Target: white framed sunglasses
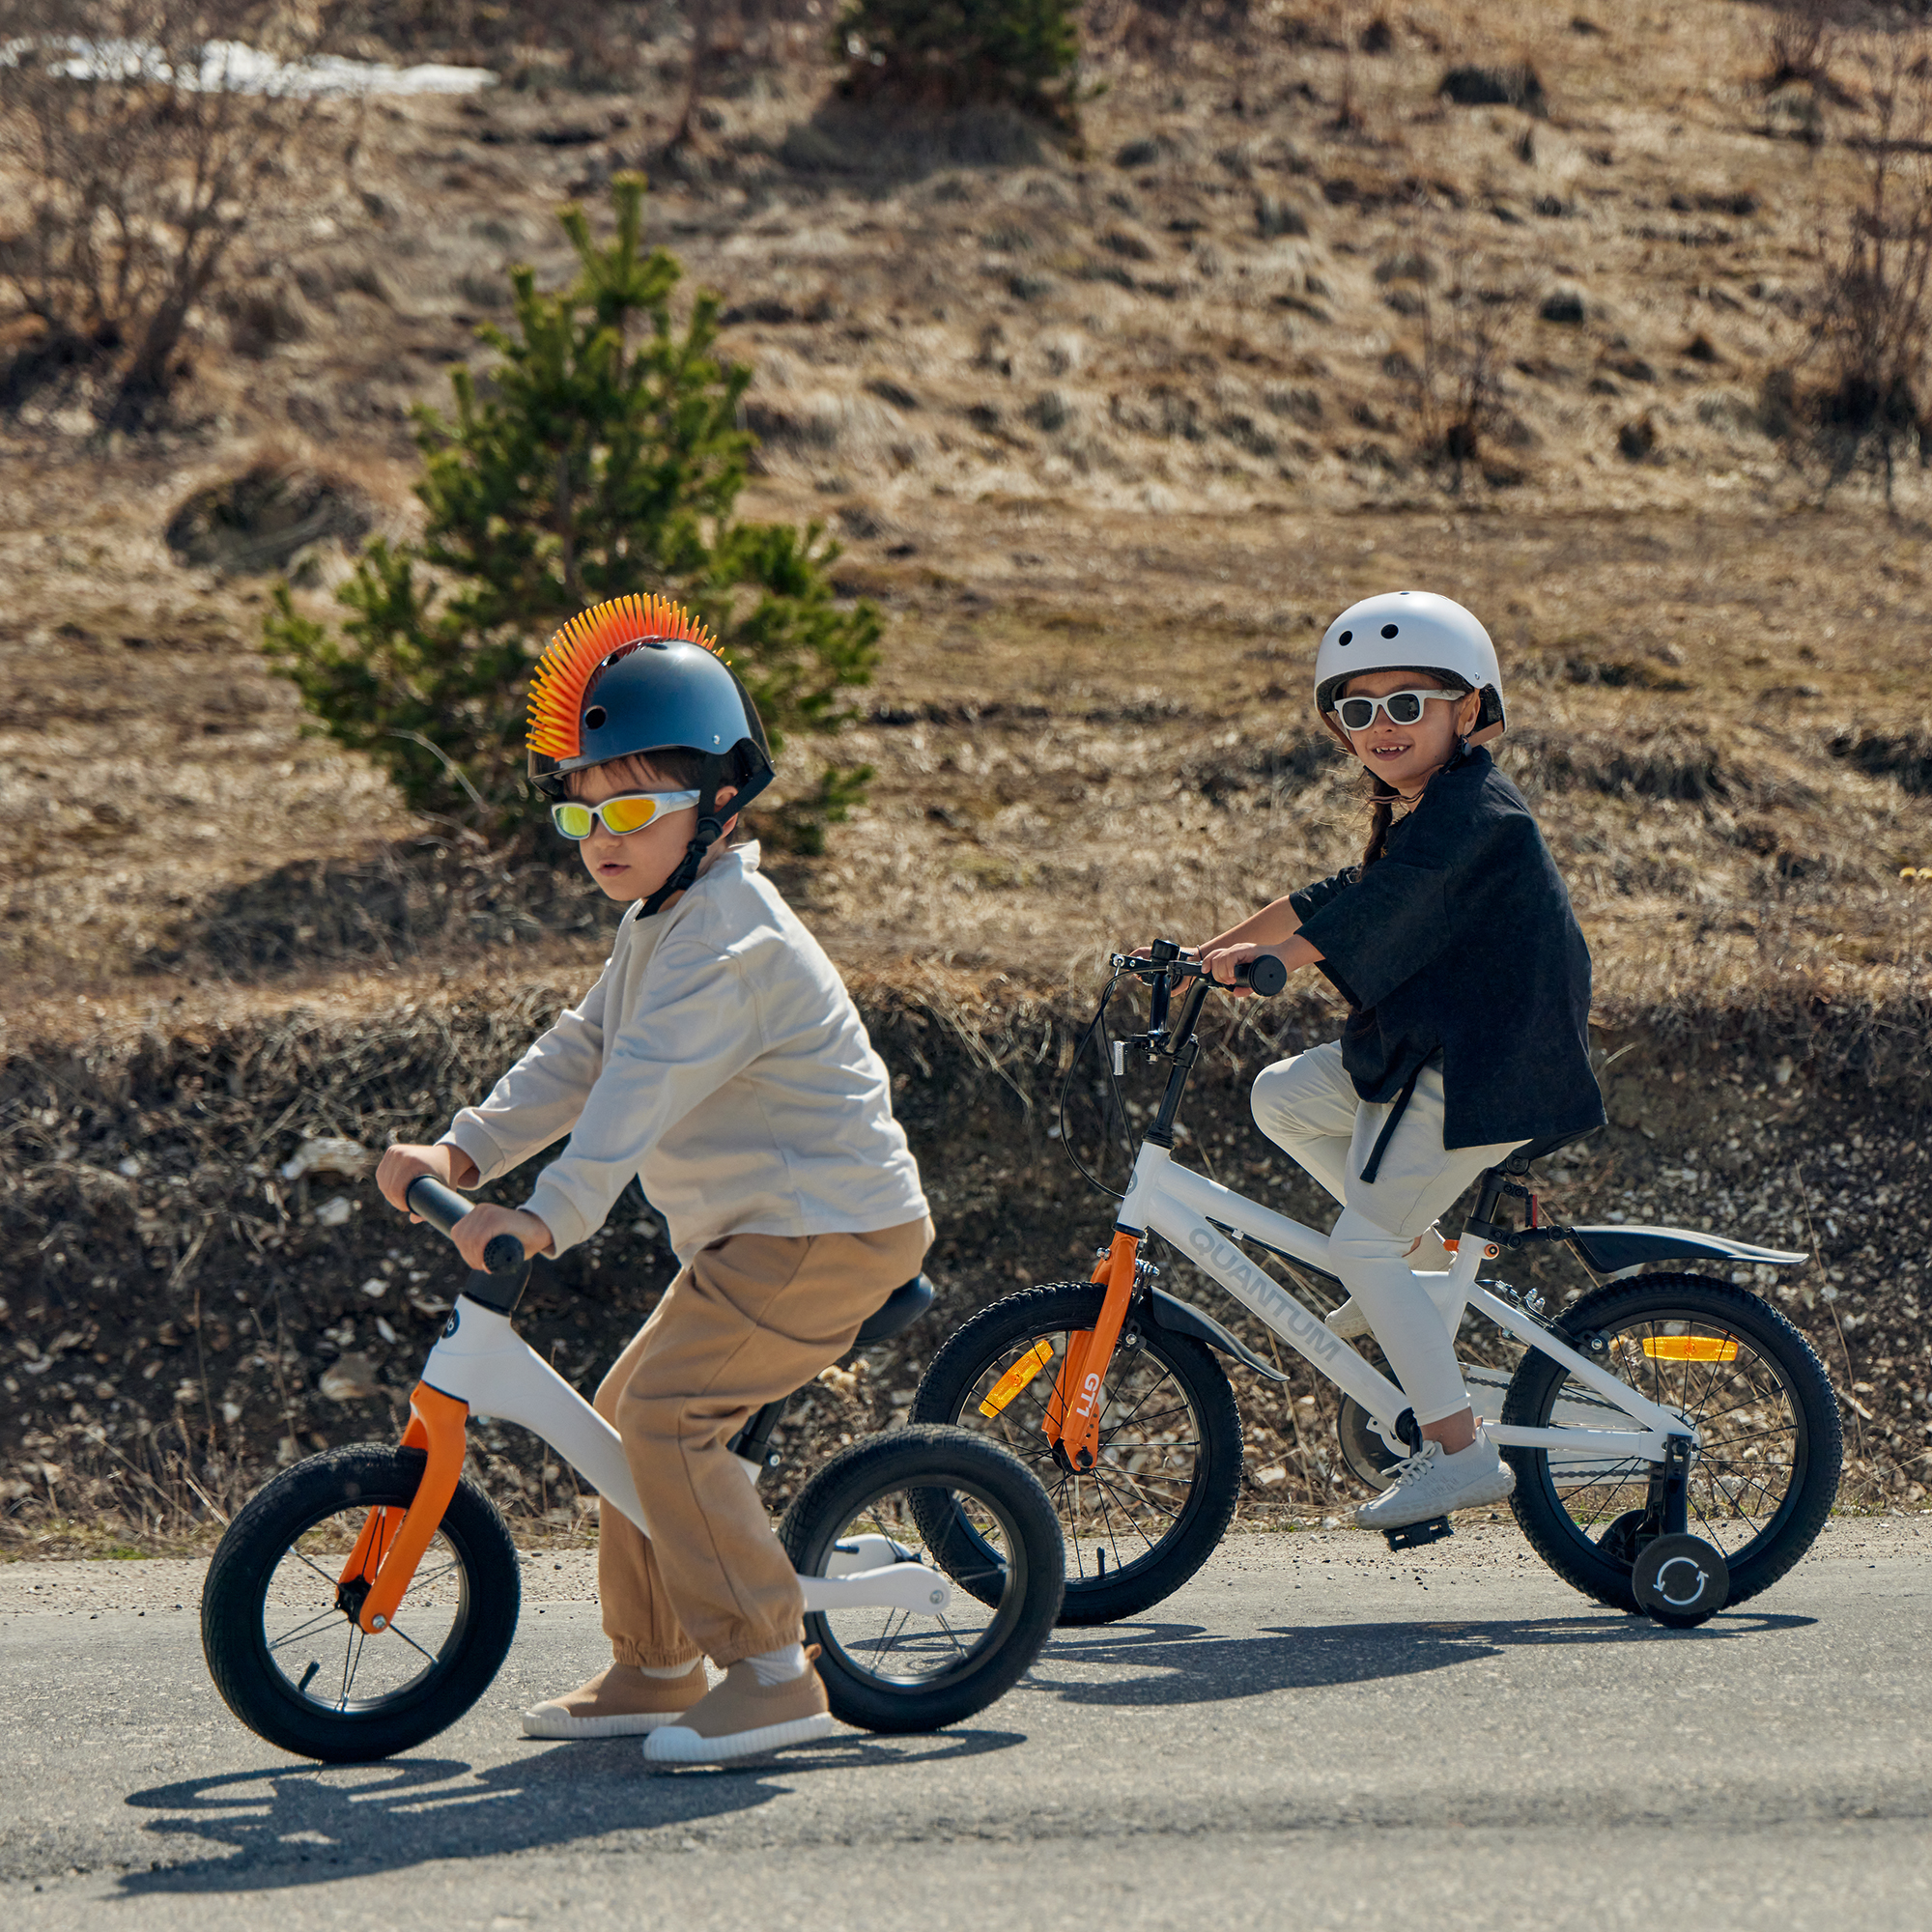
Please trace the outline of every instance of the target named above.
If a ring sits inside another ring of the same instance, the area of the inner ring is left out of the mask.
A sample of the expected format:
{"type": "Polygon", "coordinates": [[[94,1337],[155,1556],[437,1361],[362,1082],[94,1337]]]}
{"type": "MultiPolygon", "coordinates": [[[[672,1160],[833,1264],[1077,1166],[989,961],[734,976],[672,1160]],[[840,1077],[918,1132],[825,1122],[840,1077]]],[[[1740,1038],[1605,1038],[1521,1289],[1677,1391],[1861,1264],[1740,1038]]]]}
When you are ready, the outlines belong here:
{"type": "Polygon", "coordinates": [[[1336,711],[1345,728],[1350,731],[1360,731],[1371,727],[1379,709],[1394,725],[1415,724],[1422,719],[1426,702],[1431,699],[1459,700],[1467,693],[1435,688],[1406,689],[1378,696],[1350,696],[1337,700],[1336,711]]]}
{"type": "Polygon", "coordinates": [[[587,838],[599,821],[608,833],[620,838],[643,829],[663,815],[698,803],[701,795],[697,789],[669,791],[619,794],[594,805],[574,800],[554,804],[551,809],[554,825],[562,836],[577,842],[587,838]]]}

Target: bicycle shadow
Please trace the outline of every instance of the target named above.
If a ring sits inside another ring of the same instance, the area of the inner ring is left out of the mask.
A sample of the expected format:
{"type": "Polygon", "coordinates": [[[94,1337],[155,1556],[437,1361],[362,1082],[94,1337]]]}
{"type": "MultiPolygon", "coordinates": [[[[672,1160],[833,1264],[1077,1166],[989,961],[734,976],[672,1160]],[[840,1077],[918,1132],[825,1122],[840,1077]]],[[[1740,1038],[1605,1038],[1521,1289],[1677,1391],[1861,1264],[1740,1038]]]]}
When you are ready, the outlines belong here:
{"type": "Polygon", "coordinates": [[[1364,1622],[1273,1628],[1253,1636],[1224,1636],[1195,1625],[1122,1623],[1105,1631],[1059,1633],[1036,1664],[1029,1681],[1066,1703],[1098,1706],[1211,1704],[1278,1691],[1330,1688],[1420,1675],[1531,1647],[1727,1642],[1812,1626],[1815,1617],[1742,1611],[1721,1615],[1691,1631],[1669,1631],[1643,1619],[1611,1613],[1517,1619],[1364,1622]],[[1139,1673],[1094,1681],[1056,1674],[1067,1664],[1139,1673]]]}
{"type": "Polygon", "coordinates": [[[198,1837],[208,1843],[208,1855],[123,1874],[116,1891],[123,1897],[268,1889],[402,1869],[433,1861],[548,1849],[609,1835],[693,1828],[764,1806],[813,1772],[869,1770],[968,1758],[1025,1743],[1021,1732],[954,1730],[936,1735],[888,1740],[850,1731],[787,1752],[782,1760],[682,1769],[668,1775],[643,1764],[636,1738],[533,1747],[530,1755],[478,1768],[458,1758],[405,1758],[354,1766],[288,1764],[184,1779],[128,1794],[128,1805],[157,1813],[142,1830],[162,1838],[198,1837]]]}

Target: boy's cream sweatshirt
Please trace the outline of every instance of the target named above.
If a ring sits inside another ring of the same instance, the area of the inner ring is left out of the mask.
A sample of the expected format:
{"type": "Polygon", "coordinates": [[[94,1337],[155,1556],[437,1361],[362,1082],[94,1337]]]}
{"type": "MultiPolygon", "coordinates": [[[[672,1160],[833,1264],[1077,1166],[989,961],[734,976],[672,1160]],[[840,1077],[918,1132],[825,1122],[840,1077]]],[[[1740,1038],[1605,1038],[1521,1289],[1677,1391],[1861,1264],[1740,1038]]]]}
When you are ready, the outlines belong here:
{"type": "Polygon", "coordinates": [[[444,1138],[470,1157],[487,1182],[568,1133],[568,1144],[543,1170],[525,1208],[547,1223],[559,1254],[597,1230],[634,1175],[661,1214],[680,1263],[725,1234],[759,1233],[790,1236],[872,1232],[917,1220],[928,1212],[915,1162],[891,1109],[889,1076],[837,971],[810,934],[758,870],[758,846],[752,843],[724,852],[669,910],[643,922],[634,905],[621,921],[608,966],[582,1002],[541,1036],[479,1106],[460,1111],[444,1138]]]}

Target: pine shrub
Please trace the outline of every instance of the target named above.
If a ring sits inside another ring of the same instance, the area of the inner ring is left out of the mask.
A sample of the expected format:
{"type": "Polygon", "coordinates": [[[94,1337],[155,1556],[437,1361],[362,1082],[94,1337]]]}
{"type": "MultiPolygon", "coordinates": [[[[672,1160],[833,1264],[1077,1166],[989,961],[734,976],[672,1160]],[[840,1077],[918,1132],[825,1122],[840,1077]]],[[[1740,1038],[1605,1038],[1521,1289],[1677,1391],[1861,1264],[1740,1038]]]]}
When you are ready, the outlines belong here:
{"type": "Polygon", "coordinates": [[[1064,113],[1079,48],[1073,11],[1064,0],[849,0],[837,27],[840,47],[852,61],[848,83],[851,90],[954,106],[976,101],[1009,101],[1058,117],[1064,113]]]}
{"type": "MultiPolygon", "coordinates": [[[[581,269],[569,286],[545,295],[526,267],[511,270],[514,326],[478,331],[500,359],[481,383],[466,368],[453,374],[454,419],[422,407],[415,427],[424,470],[414,489],[428,513],[422,536],[412,543],[371,542],[335,596],[346,614],[335,629],[298,611],[287,584],[278,585],[265,626],[265,651],[330,738],[376,759],[415,810],[458,817],[500,836],[528,821],[523,725],[528,673],[554,630],[586,605],[628,592],[660,591],[704,615],[757,703],[777,754],[792,740],[835,733],[845,718],[844,693],[870,680],[882,625],[872,605],[838,606],[827,571],[838,553],[821,528],[740,522],[733,516],[753,439],[736,426],[751,370],[717,355],[719,298],[699,292],[681,327],[670,306],[682,270],[670,252],[642,246],[643,178],[620,174],[612,184],[615,235],[600,243],[579,205],[560,212],[581,269]]],[[[796,753],[781,761],[781,805],[768,816],[786,843],[809,852],[863,794],[870,770],[821,759],[813,787],[798,787],[796,753]]]]}

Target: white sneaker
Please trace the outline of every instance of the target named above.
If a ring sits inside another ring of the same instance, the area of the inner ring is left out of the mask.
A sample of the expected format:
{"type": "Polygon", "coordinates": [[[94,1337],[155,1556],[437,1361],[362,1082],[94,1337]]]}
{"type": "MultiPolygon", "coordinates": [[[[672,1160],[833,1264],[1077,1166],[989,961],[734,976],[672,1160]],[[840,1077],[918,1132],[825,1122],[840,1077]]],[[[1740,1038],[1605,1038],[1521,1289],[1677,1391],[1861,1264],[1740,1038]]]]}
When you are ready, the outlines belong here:
{"type": "Polygon", "coordinates": [[[1379,1496],[1357,1509],[1353,1520],[1358,1526],[1382,1532],[1439,1518],[1455,1510],[1495,1503],[1509,1497],[1515,1487],[1515,1472],[1481,1430],[1473,1442],[1456,1454],[1444,1454],[1439,1443],[1425,1440],[1420,1451],[1398,1464],[1393,1485],[1379,1496]]]}
{"type": "MultiPolygon", "coordinates": [[[[1406,1259],[1412,1270],[1419,1273],[1443,1273],[1452,1266],[1456,1259],[1456,1249],[1443,1240],[1435,1225],[1432,1224],[1422,1236],[1421,1243],[1406,1259]]],[[[1357,1340],[1372,1334],[1372,1324],[1352,1295],[1324,1317],[1324,1324],[1330,1332],[1344,1340],[1357,1340]]]]}

